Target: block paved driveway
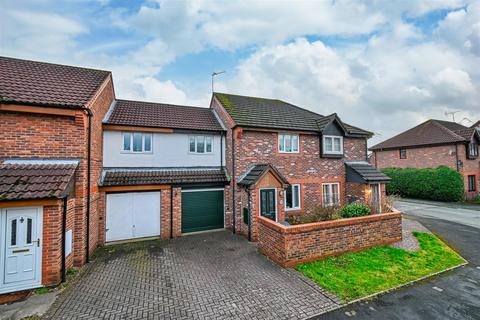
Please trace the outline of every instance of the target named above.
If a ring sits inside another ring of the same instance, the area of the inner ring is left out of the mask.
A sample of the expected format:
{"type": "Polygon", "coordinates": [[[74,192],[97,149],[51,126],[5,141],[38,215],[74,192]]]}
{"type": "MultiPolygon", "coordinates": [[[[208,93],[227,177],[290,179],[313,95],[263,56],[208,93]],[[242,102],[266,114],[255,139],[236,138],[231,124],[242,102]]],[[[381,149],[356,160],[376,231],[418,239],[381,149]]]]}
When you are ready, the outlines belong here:
{"type": "Polygon", "coordinates": [[[239,236],[234,235],[228,230],[187,236],[169,241],[152,241],[121,246],[105,247],[98,258],[87,267],[86,271],[63,292],[44,317],[48,319],[282,319],[303,319],[338,307],[339,300],[334,296],[326,292],[301,274],[291,269],[283,269],[257,252],[255,246],[239,236]]]}

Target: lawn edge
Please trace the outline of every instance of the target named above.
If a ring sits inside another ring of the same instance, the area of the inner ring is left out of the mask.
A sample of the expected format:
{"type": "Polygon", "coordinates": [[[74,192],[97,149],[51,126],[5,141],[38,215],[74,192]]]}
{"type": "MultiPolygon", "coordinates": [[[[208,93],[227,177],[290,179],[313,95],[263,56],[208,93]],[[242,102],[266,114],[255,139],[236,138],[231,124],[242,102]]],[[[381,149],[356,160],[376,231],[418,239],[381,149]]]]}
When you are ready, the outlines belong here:
{"type": "Polygon", "coordinates": [[[320,315],[328,313],[345,307],[356,303],[364,301],[383,294],[398,290],[398,289],[415,284],[416,283],[439,275],[453,270],[464,266],[469,264],[469,262],[459,255],[464,261],[464,262],[458,265],[450,267],[440,271],[430,274],[421,277],[399,285],[394,287],[373,293],[366,296],[355,299],[348,302],[343,302],[339,304],[337,308],[332,309],[323,311],[306,319],[311,319],[320,315]]]}

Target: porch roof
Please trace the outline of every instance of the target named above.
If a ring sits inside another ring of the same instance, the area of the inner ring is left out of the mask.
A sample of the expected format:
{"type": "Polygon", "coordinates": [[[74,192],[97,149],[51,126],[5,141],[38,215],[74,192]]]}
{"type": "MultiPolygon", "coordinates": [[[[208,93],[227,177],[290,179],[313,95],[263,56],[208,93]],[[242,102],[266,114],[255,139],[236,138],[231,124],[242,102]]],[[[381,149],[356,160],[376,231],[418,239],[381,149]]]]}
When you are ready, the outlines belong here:
{"type": "Polygon", "coordinates": [[[41,161],[32,159],[32,160],[5,161],[0,164],[0,201],[28,200],[39,199],[61,198],[67,195],[72,191],[75,171],[78,165],[78,161],[66,160],[45,160],[41,161]]]}
{"type": "Polygon", "coordinates": [[[243,175],[238,183],[238,185],[249,187],[256,185],[267,172],[271,172],[278,180],[281,184],[285,186],[289,184],[285,177],[271,164],[257,164],[253,166],[243,175]]]}
{"type": "Polygon", "coordinates": [[[349,161],[345,162],[346,168],[346,182],[367,183],[390,183],[391,178],[371,165],[367,162],[363,161],[349,161]]]}

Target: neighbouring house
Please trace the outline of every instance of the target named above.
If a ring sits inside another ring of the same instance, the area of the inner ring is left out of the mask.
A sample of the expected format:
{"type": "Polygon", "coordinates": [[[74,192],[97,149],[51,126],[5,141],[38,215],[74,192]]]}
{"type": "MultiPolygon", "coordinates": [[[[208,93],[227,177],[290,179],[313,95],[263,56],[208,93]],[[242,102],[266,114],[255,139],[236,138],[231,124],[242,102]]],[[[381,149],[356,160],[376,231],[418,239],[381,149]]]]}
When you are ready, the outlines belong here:
{"type": "Polygon", "coordinates": [[[367,163],[367,140],[372,133],[345,123],[335,114],[324,116],[280,100],[259,98],[221,93],[213,93],[210,107],[221,120],[226,129],[226,169],[231,179],[230,183],[225,189],[225,213],[226,225],[238,233],[246,235],[253,240],[257,239],[258,226],[257,217],[262,216],[282,223],[286,215],[310,213],[318,206],[339,205],[357,200],[369,201],[373,200],[379,202],[384,191],[384,185],[390,179],[367,163]]]}
{"type": "Polygon", "coordinates": [[[205,108],[121,100],[116,100],[103,121],[104,147],[103,170],[100,180],[102,195],[105,201],[105,211],[106,219],[101,222],[100,228],[106,230],[105,241],[114,241],[150,237],[172,238],[190,232],[225,228],[224,215],[224,186],[230,182],[225,170],[225,131],[212,110],[205,108]]]}
{"type": "Polygon", "coordinates": [[[111,72],[106,71],[0,57],[0,294],[38,287],[55,285],[60,282],[67,268],[84,264],[88,258],[88,253],[102,243],[103,231],[99,228],[101,217],[100,195],[97,184],[100,176],[102,163],[102,121],[114,98],[111,72]]]}
{"type": "Polygon", "coordinates": [[[479,151],[480,137],[480,128],[478,128],[478,122],[469,128],[458,123],[431,119],[413,128],[401,133],[370,148],[373,153],[370,162],[379,169],[391,167],[406,168],[404,167],[420,168],[429,167],[433,168],[443,165],[456,170],[464,176],[465,193],[466,199],[471,199],[479,195],[480,165],[479,151]]]}

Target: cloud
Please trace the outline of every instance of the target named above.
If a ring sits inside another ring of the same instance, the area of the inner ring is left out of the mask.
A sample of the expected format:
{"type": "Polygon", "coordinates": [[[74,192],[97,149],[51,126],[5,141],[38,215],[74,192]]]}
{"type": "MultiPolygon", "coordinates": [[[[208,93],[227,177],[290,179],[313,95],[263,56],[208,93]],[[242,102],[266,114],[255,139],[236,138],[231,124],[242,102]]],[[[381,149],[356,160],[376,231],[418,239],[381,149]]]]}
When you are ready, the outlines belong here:
{"type": "Polygon", "coordinates": [[[331,47],[320,41],[309,42],[306,38],[300,38],[288,44],[269,46],[264,46],[240,63],[231,79],[217,85],[220,90],[242,94],[276,97],[310,109],[321,114],[336,112],[347,122],[368,129],[376,131],[379,135],[369,143],[372,144],[409,128],[429,118],[437,118],[444,119],[444,112],[450,110],[461,110],[462,115],[474,119],[480,118],[480,90],[478,72],[479,61],[448,43],[443,41],[426,41],[423,33],[405,22],[396,22],[382,32],[374,36],[363,46],[354,45],[340,48],[331,47]]]}
{"type": "Polygon", "coordinates": [[[25,10],[10,10],[6,9],[0,15],[2,30],[0,36],[3,43],[1,51],[4,54],[14,54],[18,52],[32,53],[39,51],[46,55],[55,56],[63,55],[76,46],[75,37],[88,32],[88,28],[79,22],[59,15],[46,12],[37,12],[25,10]]]}

